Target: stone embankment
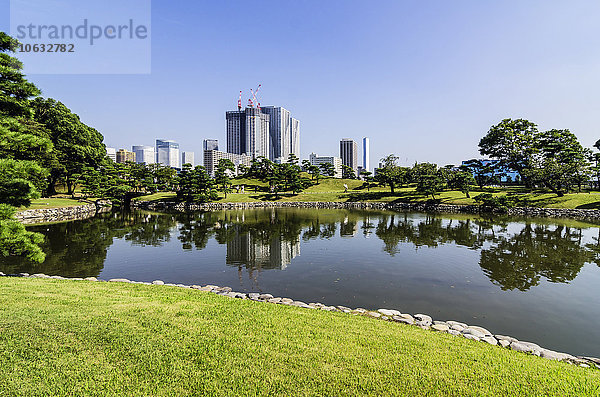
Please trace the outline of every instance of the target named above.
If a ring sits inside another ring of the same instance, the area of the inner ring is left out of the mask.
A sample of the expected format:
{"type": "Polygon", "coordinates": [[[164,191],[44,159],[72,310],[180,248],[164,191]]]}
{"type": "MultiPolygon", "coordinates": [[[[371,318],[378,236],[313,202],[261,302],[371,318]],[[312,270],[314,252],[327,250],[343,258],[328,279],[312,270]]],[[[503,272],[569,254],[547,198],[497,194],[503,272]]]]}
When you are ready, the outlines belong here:
{"type": "MultiPolygon", "coordinates": [[[[600,369],[600,358],[584,356],[576,356],[544,348],[532,342],[520,341],[513,337],[495,334],[482,327],[455,321],[438,321],[425,314],[410,314],[391,309],[368,310],[363,308],[352,309],[344,306],[331,306],[321,303],[307,303],[285,297],[276,297],[267,293],[249,293],[235,292],[229,287],[221,287],[214,285],[190,285],[166,283],[161,280],[156,280],[152,282],[141,282],[133,281],[123,278],[115,278],[107,281],[125,283],[177,287],[197,290],[209,293],[214,293],[231,298],[244,299],[267,303],[293,306],[306,309],[345,313],[353,315],[360,315],[379,320],[393,322],[404,325],[417,326],[423,329],[442,333],[446,333],[455,337],[462,337],[474,341],[533,355],[547,359],[561,361],[582,367],[600,369]]],[[[98,282],[103,281],[94,277],[82,278],[69,278],[39,274],[30,275],[26,273],[11,275],[6,275],[0,272],[0,276],[71,280],[98,282]]]]}
{"type": "MultiPolygon", "coordinates": [[[[198,203],[156,202],[132,201],[132,207],[141,209],[158,210],[191,211],[202,210],[206,211],[261,208],[285,208],[289,207],[300,208],[333,209],[368,209],[410,211],[419,211],[445,213],[468,213],[472,214],[485,213],[500,213],[496,211],[488,211],[477,205],[455,205],[447,204],[415,203],[351,202],[253,202],[231,203],[198,203]]],[[[587,219],[600,219],[600,210],[584,209],[566,209],[523,207],[514,207],[506,210],[503,214],[515,216],[587,219]]]]}
{"type": "Polygon", "coordinates": [[[53,222],[76,220],[89,218],[94,216],[96,213],[110,210],[110,204],[102,204],[98,207],[93,203],[79,206],[52,208],[33,209],[17,212],[16,217],[17,220],[24,224],[29,224],[53,222]]]}

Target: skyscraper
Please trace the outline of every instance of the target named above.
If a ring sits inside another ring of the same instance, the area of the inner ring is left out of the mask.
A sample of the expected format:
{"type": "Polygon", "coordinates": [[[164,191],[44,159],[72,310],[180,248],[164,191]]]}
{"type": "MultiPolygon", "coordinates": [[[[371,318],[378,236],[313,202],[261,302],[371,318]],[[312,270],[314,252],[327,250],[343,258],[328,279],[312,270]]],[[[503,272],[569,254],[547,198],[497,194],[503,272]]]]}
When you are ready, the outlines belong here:
{"type": "Polygon", "coordinates": [[[291,127],[290,140],[290,147],[291,153],[295,154],[300,159],[300,121],[292,117],[290,120],[291,127]]]}
{"type": "Polygon", "coordinates": [[[135,154],[136,158],[136,162],[140,164],[151,164],[156,162],[156,157],[154,147],[143,145],[132,145],[132,150],[135,154]]]}
{"type": "Polygon", "coordinates": [[[356,172],[358,167],[358,150],[357,143],[351,139],[345,138],[340,141],[340,156],[342,160],[342,164],[347,166],[351,168],[356,172]]]}
{"type": "Polygon", "coordinates": [[[218,140],[214,139],[205,139],[203,142],[203,149],[204,151],[211,150],[219,150],[218,145],[218,140]]]}
{"type": "Polygon", "coordinates": [[[194,152],[184,151],[182,153],[181,159],[182,157],[181,165],[186,164],[188,163],[192,165],[193,168],[194,164],[194,152]]]}
{"type": "Polygon", "coordinates": [[[123,164],[129,162],[134,162],[136,161],[136,157],[134,152],[131,152],[124,149],[119,149],[116,153],[116,161],[117,163],[121,163],[123,164]]]}
{"type": "Polygon", "coordinates": [[[286,109],[282,107],[266,106],[261,108],[262,112],[269,115],[269,158],[270,160],[282,163],[287,161],[289,154],[292,153],[291,146],[291,121],[290,112],[286,109]]]}
{"type": "Polygon", "coordinates": [[[269,158],[269,115],[256,108],[248,107],[243,110],[237,111],[226,111],[227,129],[227,152],[237,154],[245,154],[254,158],[261,156],[269,158]]]}
{"type": "Polygon", "coordinates": [[[160,164],[174,168],[180,168],[179,161],[180,160],[179,153],[179,144],[172,140],[168,140],[156,139],[156,162],[160,164]]]}
{"type": "Polygon", "coordinates": [[[370,166],[369,161],[370,163],[370,142],[369,138],[365,137],[363,139],[363,169],[366,171],[370,171],[370,166]]]}

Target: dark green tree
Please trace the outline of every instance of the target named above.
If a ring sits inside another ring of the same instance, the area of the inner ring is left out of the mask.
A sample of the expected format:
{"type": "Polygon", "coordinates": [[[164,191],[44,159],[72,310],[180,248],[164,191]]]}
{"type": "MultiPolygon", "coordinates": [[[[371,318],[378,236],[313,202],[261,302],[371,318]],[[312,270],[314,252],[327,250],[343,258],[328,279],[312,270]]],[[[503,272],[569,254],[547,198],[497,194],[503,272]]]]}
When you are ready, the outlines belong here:
{"type": "Polygon", "coordinates": [[[325,163],[320,164],[320,169],[322,174],[327,176],[332,177],[335,175],[335,169],[333,164],[327,162],[325,163]]]}
{"type": "Polygon", "coordinates": [[[231,160],[227,159],[220,159],[216,168],[215,173],[215,183],[218,187],[219,191],[223,192],[226,199],[228,194],[231,190],[231,179],[230,175],[235,174],[235,165],[231,160]]]}

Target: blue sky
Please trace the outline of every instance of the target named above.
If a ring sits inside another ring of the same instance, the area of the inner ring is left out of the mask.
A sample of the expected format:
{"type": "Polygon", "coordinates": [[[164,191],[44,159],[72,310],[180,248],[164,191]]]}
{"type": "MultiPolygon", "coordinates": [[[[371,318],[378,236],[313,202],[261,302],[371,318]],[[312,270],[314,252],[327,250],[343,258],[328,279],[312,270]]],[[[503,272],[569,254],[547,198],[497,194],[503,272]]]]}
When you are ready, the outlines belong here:
{"type": "MultiPolygon", "coordinates": [[[[404,164],[427,161],[450,165],[478,156],[477,143],[490,127],[504,118],[526,118],[538,124],[541,129],[569,128],[588,147],[600,138],[600,1],[510,1],[494,2],[472,1],[345,1],[329,0],[269,1],[152,1],[152,66],[150,75],[29,75],[46,96],[59,99],[105,136],[105,144],[118,148],[139,144],[153,144],[155,137],[178,140],[183,150],[193,150],[199,163],[203,138],[216,138],[225,146],[225,111],[235,109],[240,89],[246,100],[250,89],[261,83],[260,104],[285,106],[301,123],[301,149],[303,159],[311,152],[327,155],[339,155],[339,139],[371,137],[371,164],[388,153],[396,153],[404,164]]],[[[0,29],[9,31],[8,0],[0,0],[3,11],[0,29]]]]}

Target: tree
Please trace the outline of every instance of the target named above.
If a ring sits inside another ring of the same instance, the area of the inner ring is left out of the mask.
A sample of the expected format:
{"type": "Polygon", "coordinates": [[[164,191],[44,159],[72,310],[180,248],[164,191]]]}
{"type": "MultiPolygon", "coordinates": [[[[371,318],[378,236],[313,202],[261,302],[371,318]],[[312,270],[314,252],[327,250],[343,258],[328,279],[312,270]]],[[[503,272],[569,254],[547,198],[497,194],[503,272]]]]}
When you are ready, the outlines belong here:
{"type": "Polygon", "coordinates": [[[554,129],[537,134],[535,146],[537,150],[536,154],[533,158],[530,169],[526,171],[527,176],[535,182],[543,185],[559,196],[563,196],[565,191],[568,190],[571,184],[577,184],[581,189],[581,183],[589,178],[589,164],[588,160],[589,154],[581,145],[578,141],[575,135],[568,130],[558,130],[554,129]]]}
{"type": "Polygon", "coordinates": [[[327,176],[332,177],[335,175],[335,170],[334,165],[328,162],[320,164],[321,173],[327,176]]]}
{"type": "Polygon", "coordinates": [[[342,178],[347,179],[356,179],[356,174],[354,170],[350,167],[346,165],[342,165],[342,178]]]}
{"type": "Polygon", "coordinates": [[[536,137],[538,132],[537,127],[534,123],[524,119],[504,119],[499,124],[492,126],[486,135],[479,142],[480,153],[491,157],[500,160],[502,166],[506,166],[518,172],[523,180],[527,178],[524,173],[531,165],[534,156],[538,151],[535,145],[536,137]]]}
{"type": "Polygon", "coordinates": [[[471,185],[475,184],[475,180],[470,172],[466,171],[459,170],[450,172],[448,180],[448,186],[452,189],[458,190],[465,194],[467,198],[470,198],[470,189],[471,185]]]}
{"type": "Polygon", "coordinates": [[[385,185],[389,186],[392,194],[395,194],[395,186],[400,186],[404,183],[407,176],[407,171],[405,167],[400,167],[397,163],[398,157],[393,154],[391,154],[381,159],[382,165],[377,171],[375,178],[381,185],[385,186],[385,185]]]}
{"type": "Polygon", "coordinates": [[[40,197],[39,192],[45,188],[46,180],[48,174],[47,170],[41,167],[35,161],[4,159],[0,159],[0,203],[6,203],[17,207],[29,205],[31,200],[40,197]]]}
{"type": "Polygon", "coordinates": [[[0,256],[5,257],[11,257],[18,256],[23,257],[32,262],[40,263],[44,261],[45,255],[39,245],[44,241],[44,236],[41,234],[27,231],[23,224],[14,219],[15,208],[7,204],[0,204],[0,256]]]}
{"type": "Polygon", "coordinates": [[[226,199],[227,197],[227,193],[231,191],[230,186],[231,182],[230,175],[235,172],[235,165],[231,160],[227,159],[220,159],[218,163],[217,167],[215,171],[215,183],[219,186],[219,190],[224,193],[226,199]]]}
{"type": "Polygon", "coordinates": [[[476,182],[482,190],[485,185],[490,183],[497,167],[497,162],[488,161],[484,161],[476,159],[472,159],[465,162],[460,168],[464,171],[468,171],[472,173],[476,182]]]}
{"type": "Polygon", "coordinates": [[[0,114],[4,116],[21,116],[27,118],[31,118],[31,112],[28,99],[40,95],[40,90],[32,83],[26,80],[22,72],[23,64],[17,59],[7,54],[15,52],[18,47],[19,42],[3,32],[0,32],[0,114]]]}
{"type": "Polygon", "coordinates": [[[211,179],[203,166],[198,166],[192,168],[191,164],[184,164],[178,178],[178,185],[177,196],[179,200],[187,202],[207,202],[218,199],[218,197],[212,189],[214,185],[214,181],[211,179]]]}
{"type": "Polygon", "coordinates": [[[52,99],[37,98],[31,102],[35,120],[43,125],[50,133],[50,138],[54,146],[54,150],[58,161],[51,170],[49,184],[49,194],[55,193],[54,187],[59,180],[65,180],[69,194],[73,193],[77,181],[74,177],[75,173],[80,176],[84,167],[98,167],[106,155],[106,149],[103,143],[103,136],[96,130],[82,123],[78,116],[70,111],[64,104],[52,99]]]}

